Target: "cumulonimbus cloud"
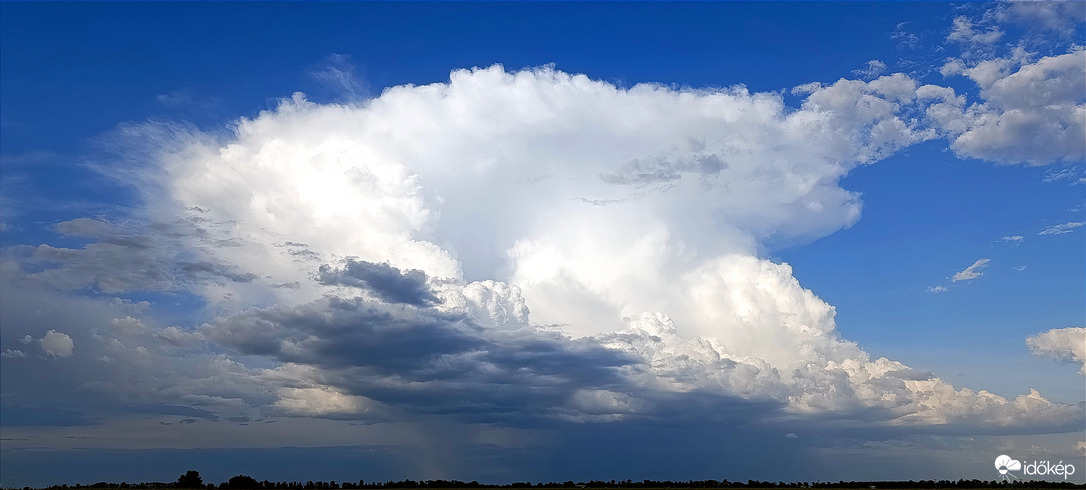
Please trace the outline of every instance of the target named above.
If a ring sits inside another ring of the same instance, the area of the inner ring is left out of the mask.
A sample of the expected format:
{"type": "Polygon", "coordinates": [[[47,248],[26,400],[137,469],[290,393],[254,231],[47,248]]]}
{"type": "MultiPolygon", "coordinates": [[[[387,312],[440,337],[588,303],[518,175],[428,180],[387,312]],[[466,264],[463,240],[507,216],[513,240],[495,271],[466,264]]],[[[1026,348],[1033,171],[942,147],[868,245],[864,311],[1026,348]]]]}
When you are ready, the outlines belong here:
{"type": "MultiPolygon", "coordinates": [[[[1035,392],[1011,400],[986,392],[961,389],[898,362],[872,356],[836,333],[835,308],[801,286],[790,266],[759,257],[768,240],[803,242],[851,225],[860,217],[860,198],[838,184],[846,173],[937,134],[903,113],[923,110],[922,87],[904,74],[797,87],[803,103],[789,107],[779,93],[751,93],[740,87],[702,91],[644,84],[626,88],[545,67],[510,72],[495,66],[453,72],[448,83],[390,88],[374,99],[347,104],[314,104],[298,94],[252,119],[239,120],[230,135],[213,135],[182,126],[138,125],[121,127],[114,140],[127,158],[103,170],[143,193],[139,233],[96,219],[65,222],[60,231],[97,240],[81,249],[19,248],[15,255],[35,267],[19,277],[61,289],[96,288],[104,292],[186,290],[210,306],[209,319],[200,326],[136,328],[125,316],[94,331],[100,362],[138,362],[147,376],[185,377],[176,388],[219,407],[247,406],[297,416],[394,419],[409,413],[461,413],[489,422],[541,417],[582,422],[605,422],[670,413],[686,397],[710,397],[721,404],[758,406],[788,418],[813,414],[874,424],[924,427],[948,424],[1003,426],[1029,423],[1062,427],[1080,415],[1081,408],[1050,402],[1035,392]],[[202,345],[219,351],[211,361],[190,367],[177,357],[157,364],[148,359],[193,352],[202,345]],[[248,367],[233,357],[263,358],[271,367],[248,367]]],[[[88,383],[105,391],[130,387],[88,383]]]]}

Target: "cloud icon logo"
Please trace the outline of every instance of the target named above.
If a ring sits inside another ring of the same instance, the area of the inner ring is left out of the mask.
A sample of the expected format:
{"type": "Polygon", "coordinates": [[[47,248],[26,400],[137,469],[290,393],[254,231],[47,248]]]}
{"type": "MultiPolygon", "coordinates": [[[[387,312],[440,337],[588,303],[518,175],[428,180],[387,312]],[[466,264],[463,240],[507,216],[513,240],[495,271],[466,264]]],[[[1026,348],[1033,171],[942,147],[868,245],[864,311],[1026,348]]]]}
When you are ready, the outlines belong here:
{"type": "Polygon", "coordinates": [[[1012,459],[1009,455],[1000,455],[995,459],[994,464],[995,467],[1003,477],[1005,479],[1009,471],[1020,471],[1022,467],[1021,461],[1012,459]]]}

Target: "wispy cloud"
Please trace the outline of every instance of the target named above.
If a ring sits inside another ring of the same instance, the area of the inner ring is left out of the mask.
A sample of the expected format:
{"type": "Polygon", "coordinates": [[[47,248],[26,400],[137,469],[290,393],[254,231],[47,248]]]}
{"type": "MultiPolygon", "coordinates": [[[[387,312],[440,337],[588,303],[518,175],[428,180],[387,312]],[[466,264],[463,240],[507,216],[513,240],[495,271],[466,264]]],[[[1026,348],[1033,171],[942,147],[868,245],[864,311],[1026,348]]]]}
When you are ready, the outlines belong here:
{"type": "Polygon", "coordinates": [[[215,111],[221,103],[219,99],[212,97],[204,97],[200,96],[190,87],[185,87],[155,96],[156,101],[168,108],[182,110],[188,112],[198,111],[202,112],[215,111]]]}
{"type": "Polygon", "coordinates": [[[9,169],[13,167],[24,166],[32,166],[47,163],[56,160],[58,155],[54,152],[50,151],[31,151],[15,154],[0,154],[0,166],[5,167],[9,169]]]}
{"type": "Polygon", "coordinates": [[[323,60],[320,66],[310,72],[310,76],[333,90],[349,97],[360,97],[366,95],[366,87],[359,76],[357,67],[348,54],[331,54],[323,60]]]}
{"type": "Polygon", "coordinates": [[[854,70],[851,72],[855,75],[863,77],[865,79],[873,79],[886,72],[887,66],[884,62],[878,60],[869,60],[863,68],[854,70]]]}
{"type": "Polygon", "coordinates": [[[953,22],[953,28],[946,40],[962,43],[979,44],[991,44],[997,41],[1003,36],[1003,32],[996,26],[988,26],[987,29],[979,30],[974,29],[973,21],[968,16],[957,16],[953,22]]]}
{"type": "Polygon", "coordinates": [[[910,51],[918,49],[920,46],[920,37],[916,34],[908,30],[908,22],[902,22],[897,24],[890,37],[897,42],[897,49],[910,51]]]}
{"type": "Polygon", "coordinates": [[[983,276],[983,270],[991,260],[987,258],[981,258],[965,269],[956,273],[952,277],[953,282],[972,280],[983,276]]]}
{"type": "Polygon", "coordinates": [[[1081,183],[1083,179],[1078,167],[1072,167],[1070,168],[1065,168],[1046,172],[1043,176],[1043,181],[1047,183],[1055,182],[1063,180],[1074,180],[1073,184],[1081,183]]]}
{"type": "Polygon", "coordinates": [[[1039,232],[1038,235],[1059,235],[1073,232],[1077,228],[1082,227],[1086,222],[1069,222],[1061,224],[1053,225],[1046,228],[1039,232]]]}

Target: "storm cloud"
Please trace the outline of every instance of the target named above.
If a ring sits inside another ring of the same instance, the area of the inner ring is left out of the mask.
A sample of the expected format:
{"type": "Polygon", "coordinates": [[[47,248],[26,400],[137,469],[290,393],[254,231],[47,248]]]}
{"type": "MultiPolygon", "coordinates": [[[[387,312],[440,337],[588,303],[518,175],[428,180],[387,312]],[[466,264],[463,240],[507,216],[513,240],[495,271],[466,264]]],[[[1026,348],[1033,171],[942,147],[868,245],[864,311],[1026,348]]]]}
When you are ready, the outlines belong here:
{"type": "MultiPolygon", "coordinates": [[[[978,102],[913,73],[882,74],[888,65],[871,60],[862,80],[814,82],[775,92],[754,92],[742,85],[702,89],[643,82],[629,87],[548,66],[511,69],[498,65],[453,70],[445,82],[391,86],[370,99],[318,104],[300,92],[276,101],[274,107],[214,129],[163,121],[122,124],[103,138],[108,156],[94,168],[139,196],[136,205],[113,216],[76,217],[51,224],[56,242],[3,248],[3,368],[6,448],[85,447],[31,427],[65,426],[100,449],[235,447],[239,439],[259,447],[369,444],[383,459],[411,447],[415,470],[448,477],[472,458],[506,457],[523,463],[541,454],[589,477],[629,459],[646,462],[646,472],[747,463],[754,476],[773,477],[763,459],[894,444],[923,444],[942,436],[1065,433],[1080,429],[1085,405],[1053,401],[1037,390],[1006,397],[870,352],[840,332],[836,308],[800,282],[790,265],[771,254],[770,243],[808,244],[856,224],[862,215],[861,194],[841,184],[850,173],[926,142],[941,141],[958,155],[1006,164],[1045,165],[1083,159],[1081,47],[1057,56],[964,56],[947,61],[944,76],[963,76],[978,87],[978,102]],[[594,470],[576,467],[577,454],[603,446],[611,445],[594,470]],[[687,445],[657,461],[656,437],[687,445]],[[21,415],[48,406],[36,422],[21,415]],[[750,441],[773,441],[750,452],[750,441]]],[[[1080,329],[1050,330],[1026,341],[1038,355],[1081,361],[1080,329]]],[[[952,42],[974,46],[994,31],[965,17],[955,23],[952,42]]],[[[995,274],[996,260],[981,258],[949,280],[982,284],[995,274]]],[[[319,76],[354,92],[359,86],[341,67],[319,76]]]]}

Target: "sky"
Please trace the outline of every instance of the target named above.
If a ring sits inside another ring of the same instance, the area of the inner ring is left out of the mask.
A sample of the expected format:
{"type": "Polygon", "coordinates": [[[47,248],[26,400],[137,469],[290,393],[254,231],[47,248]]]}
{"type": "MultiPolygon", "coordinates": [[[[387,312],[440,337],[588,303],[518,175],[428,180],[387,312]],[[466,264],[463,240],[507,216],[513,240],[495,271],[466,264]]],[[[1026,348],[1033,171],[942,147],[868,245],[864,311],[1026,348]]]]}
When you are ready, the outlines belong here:
{"type": "Polygon", "coordinates": [[[242,473],[262,480],[457,479],[490,483],[643,479],[816,480],[998,479],[994,458],[1073,463],[1072,481],[1086,482],[1086,59],[1084,2],[610,3],[1,3],[0,17],[0,486],[172,480],[192,468],[214,483],[242,473]]]}

